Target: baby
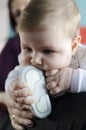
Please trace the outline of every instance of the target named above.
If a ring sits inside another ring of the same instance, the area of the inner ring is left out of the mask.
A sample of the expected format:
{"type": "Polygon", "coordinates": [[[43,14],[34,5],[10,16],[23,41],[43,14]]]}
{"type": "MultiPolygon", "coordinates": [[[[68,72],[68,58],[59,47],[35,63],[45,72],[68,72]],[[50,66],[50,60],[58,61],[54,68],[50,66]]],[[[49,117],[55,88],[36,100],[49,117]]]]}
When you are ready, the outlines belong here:
{"type": "MultiPolygon", "coordinates": [[[[78,8],[74,0],[42,0],[31,0],[30,2],[25,9],[23,13],[18,26],[18,30],[20,38],[21,46],[21,52],[19,60],[20,64],[20,66],[25,66],[32,65],[44,71],[45,72],[46,82],[46,87],[50,94],[53,95],[58,95],[58,93],[66,91],[73,92],[77,92],[86,91],[85,82],[84,82],[86,78],[86,53],[86,47],[81,45],[80,46],[81,36],[79,35],[80,23],[80,13],[78,8]]],[[[28,109],[28,104],[29,106],[34,102],[33,99],[28,98],[26,97],[35,94],[26,88],[27,84],[21,82],[15,74],[19,71],[15,69],[8,75],[8,77],[6,83],[6,91],[14,101],[23,105],[18,105],[18,109],[28,109]]]]}

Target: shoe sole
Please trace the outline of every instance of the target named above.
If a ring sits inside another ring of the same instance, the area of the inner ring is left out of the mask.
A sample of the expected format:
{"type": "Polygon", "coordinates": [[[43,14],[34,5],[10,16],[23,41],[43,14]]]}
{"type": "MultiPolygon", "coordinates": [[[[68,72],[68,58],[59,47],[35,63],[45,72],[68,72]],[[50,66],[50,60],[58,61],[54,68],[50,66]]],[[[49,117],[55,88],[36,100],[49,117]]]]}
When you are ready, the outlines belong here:
{"type": "Polygon", "coordinates": [[[51,112],[51,104],[48,93],[47,94],[45,79],[44,75],[42,70],[40,70],[37,68],[33,66],[25,66],[27,67],[23,67],[20,75],[20,80],[22,80],[22,81],[27,83],[28,85],[29,90],[33,91],[34,93],[34,95],[30,97],[29,95],[29,98],[33,98],[35,101],[36,102],[31,105],[32,106],[32,110],[36,116],[40,118],[44,118],[48,116],[51,112]]]}

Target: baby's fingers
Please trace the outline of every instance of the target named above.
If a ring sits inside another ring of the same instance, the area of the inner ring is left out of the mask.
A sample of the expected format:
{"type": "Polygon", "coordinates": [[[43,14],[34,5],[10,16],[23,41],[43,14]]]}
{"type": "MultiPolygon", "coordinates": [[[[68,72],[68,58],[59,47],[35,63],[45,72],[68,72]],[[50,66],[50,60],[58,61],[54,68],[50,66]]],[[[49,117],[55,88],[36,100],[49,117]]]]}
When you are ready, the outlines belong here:
{"type": "Polygon", "coordinates": [[[60,93],[63,92],[62,88],[61,88],[58,86],[55,87],[50,90],[50,94],[55,95],[60,93]]]}
{"type": "Polygon", "coordinates": [[[51,77],[46,78],[46,83],[52,82],[54,79],[55,78],[51,76],[51,77]]]}
{"type": "Polygon", "coordinates": [[[33,91],[32,93],[28,88],[29,87],[25,87],[25,88],[17,90],[15,90],[14,95],[19,98],[20,97],[25,97],[33,95],[33,91]]]}
{"type": "Polygon", "coordinates": [[[18,98],[15,100],[19,103],[26,105],[30,105],[34,103],[34,100],[32,98],[26,97],[20,97],[22,98],[18,98]]]}
{"type": "Polygon", "coordinates": [[[15,82],[14,80],[12,84],[13,90],[16,90],[21,89],[26,87],[28,85],[26,83],[22,82],[19,80],[15,80],[15,82]]]}
{"type": "Polygon", "coordinates": [[[56,87],[56,85],[57,85],[55,81],[54,81],[47,83],[47,89],[50,90],[56,87]]]}
{"type": "Polygon", "coordinates": [[[50,76],[46,78],[46,83],[48,83],[54,81],[58,83],[59,81],[59,74],[55,74],[54,76],[50,76]]]}
{"type": "Polygon", "coordinates": [[[51,76],[56,74],[58,71],[59,70],[50,70],[46,71],[45,75],[47,76],[51,76]]]}

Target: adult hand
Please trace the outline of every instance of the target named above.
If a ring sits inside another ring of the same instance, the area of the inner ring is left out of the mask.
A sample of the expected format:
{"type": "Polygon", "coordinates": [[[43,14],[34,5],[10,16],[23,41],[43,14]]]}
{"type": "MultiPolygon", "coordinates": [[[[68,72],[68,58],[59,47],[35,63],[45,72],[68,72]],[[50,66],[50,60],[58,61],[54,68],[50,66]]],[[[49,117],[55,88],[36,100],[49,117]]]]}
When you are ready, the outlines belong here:
{"type": "Polygon", "coordinates": [[[31,109],[26,110],[28,111],[21,109],[22,110],[18,109],[18,105],[20,104],[13,102],[15,101],[9,100],[7,104],[8,110],[12,125],[16,130],[18,130],[22,129],[23,130],[25,125],[26,127],[27,125],[31,127],[32,125],[33,127],[32,117],[33,119],[33,113],[29,110],[31,109]]]}
{"type": "Polygon", "coordinates": [[[9,89],[11,97],[8,96],[6,97],[11,99],[8,99],[8,103],[7,104],[10,117],[11,121],[12,124],[15,129],[23,129],[23,126],[28,125],[31,127],[33,124],[32,120],[33,116],[33,113],[31,111],[31,104],[34,102],[30,99],[26,97],[29,96],[31,96],[31,94],[29,90],[26,86],[26,84],[19,81],[19,80],[15,80],[11,83],[10,84],[11,88],[10,86],[9,89]]]}

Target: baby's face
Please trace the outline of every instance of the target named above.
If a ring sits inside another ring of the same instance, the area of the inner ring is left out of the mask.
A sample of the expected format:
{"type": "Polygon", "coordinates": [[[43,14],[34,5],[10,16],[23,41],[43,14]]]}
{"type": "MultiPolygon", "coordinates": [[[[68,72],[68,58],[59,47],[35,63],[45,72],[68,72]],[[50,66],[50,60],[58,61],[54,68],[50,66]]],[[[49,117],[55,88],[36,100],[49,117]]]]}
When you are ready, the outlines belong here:
{"type": "Polygon", "coordinates": [[[27,65],[33,65],[41,69],[45,70],[56,69],[60,69],[69,65],[70,63],[73,52],[72,51],[72,40],[65,36],[64,35],[62,31],[60,30],[57,31],[57,30],[53,28],[54,29],[50,29],[43,31],[39,31],[39,30],[31,32],[21,32],[19,33],[21,42],[21,49],[22,59],[22,63],[20,64],[27,65]]]}

